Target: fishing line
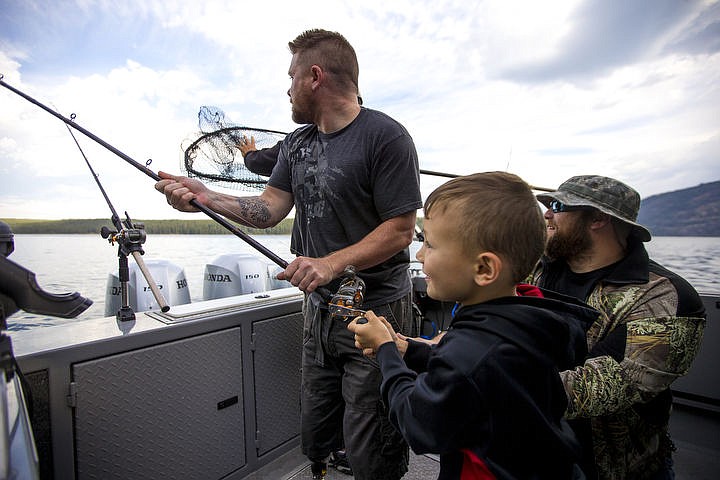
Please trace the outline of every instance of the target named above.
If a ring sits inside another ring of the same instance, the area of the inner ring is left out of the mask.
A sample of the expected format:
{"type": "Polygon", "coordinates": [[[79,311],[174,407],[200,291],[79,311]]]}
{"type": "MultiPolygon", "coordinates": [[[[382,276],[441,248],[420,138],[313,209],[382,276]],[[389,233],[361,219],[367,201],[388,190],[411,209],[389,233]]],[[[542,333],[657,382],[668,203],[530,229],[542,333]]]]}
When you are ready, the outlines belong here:
{"type": "MultiPolygon", "coordinates": [[[[82,133],[89,138],[107,149],[148,176],[156,181],[162,180],[160,176],[148,168],[150,161],[143,165],[99,137],[30,96],[8,84],[3,80],[4,76],[0,73],[0,84],[4,87],[49,113],[63,122],[67,125],[82,133]]],[[[198,202],[195,198],[188,203],[205,214],[254,248],[283,269],[287,269],[288,263],[283,259],[238,228],[226,219],[198,202]]]]}

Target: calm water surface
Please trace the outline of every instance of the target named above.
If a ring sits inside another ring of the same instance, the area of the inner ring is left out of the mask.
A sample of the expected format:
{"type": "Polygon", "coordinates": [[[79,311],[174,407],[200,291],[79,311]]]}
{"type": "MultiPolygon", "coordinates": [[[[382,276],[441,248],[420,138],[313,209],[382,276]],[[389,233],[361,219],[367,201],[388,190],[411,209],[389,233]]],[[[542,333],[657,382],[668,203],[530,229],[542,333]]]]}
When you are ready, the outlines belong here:
{"type": "MultiPolygon", "coordinates": [[[[78,317],[84,319],[103,317],[106,284],[110,273],[116,273],[118,269],[117,247],[111,245],[98,234],[82,235],[15,235],[15,249],[9,259],[34,272],[39,285],[49,293],[65,293],[77,291],[95,303],[78,317]]],[[[167,260],[183,268],[193,302],[202,300],[202,282],[205,266],[219,255],[229,253],[252,253],[262,256],[240,239],[232,235],[151,235],[143,246],[145,251],[144,260],[161,259],[167,260]]],[[[646,245],[651,257],[668,268],[684,276],[699,292],[720,294],[720,237],[656,237],[646,245]]],[[[20,311],[8,318],[9,331],[51,325],[74,320],[39,316],[20,311]]],[[[289,235],[259,235],[253,237],[279,256],[289,261],[293,258],[290,249],[289,235]]]]}

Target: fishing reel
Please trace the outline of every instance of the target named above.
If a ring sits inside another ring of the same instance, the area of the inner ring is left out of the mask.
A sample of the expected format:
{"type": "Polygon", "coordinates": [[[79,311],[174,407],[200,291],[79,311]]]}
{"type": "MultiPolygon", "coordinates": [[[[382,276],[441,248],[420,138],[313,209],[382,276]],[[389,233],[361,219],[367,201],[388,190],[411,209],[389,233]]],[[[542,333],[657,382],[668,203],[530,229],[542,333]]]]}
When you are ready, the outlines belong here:
{"type": "Polygon", "coordinates": [[[142,259],[143,254],[142,245],[146,239],[144,224],[132,222],[127,212],[125,212],[126,220],[121,221],[115,212],[114,208],[110,207],[113,213],[111,220],[118,230],[113,231],[104,225],[101,229],[101,236],[109,241],[111,245],[118,244],[118,253],[119,265],[118,276],[120,283],[121,306],[116,316],[119,321],[135,320],[135,315],[129,304],[128,284],[129,280],[129,269],[127,257],[132,255],[146,280],[162,312],[167,312],[170,308],[160,292],[158,287],[142,259]]]}
{"type": "Polygon", "coordinates": [[[337,292],[331,298],[328,304],[328,308],[331,315],[336,317],[340,317],[346,320],[365,315],[365,311],[360,309],[364,300],[365,288],[365,283],[357,274],[354,266],[348,265],[343,272],[341,282],[337,292]]]}
{"type": "Polygon", "coordinates": [[[138,223],[131,223],[129,220],[125,222],[131,224],[133,228],[121,228],[119,231],[103,226],[100,233],[103,238],[108,240],[111,245],[117,243],[126,254],[137,251],[143,255],[142,245],[146,240],[146,233],[144,229],[144,224],[138,223]]]}
{"type": "Polygon", "coordinates": [[[140,224],[135,224],[133,229],[122,229],[120,232],[112,231],[107,227],[103,226],[101,229],[101,237],[108,239],[111,244],[115,244],[113,242],[122,243],[141,244],[145,242],[146,238],[146,234],[144,230],[144,225],[140,224]]]}

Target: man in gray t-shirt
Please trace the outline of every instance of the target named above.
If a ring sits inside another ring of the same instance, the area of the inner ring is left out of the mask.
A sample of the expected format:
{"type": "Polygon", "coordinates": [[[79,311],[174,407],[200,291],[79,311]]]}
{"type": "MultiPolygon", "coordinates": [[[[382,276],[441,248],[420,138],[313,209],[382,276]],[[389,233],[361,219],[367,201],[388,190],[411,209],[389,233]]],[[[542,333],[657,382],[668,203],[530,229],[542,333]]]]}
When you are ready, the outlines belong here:
{"type": "MultiPolygon", "coordinates": [[[[313,124],[300,128],[285,139],[278,154],[278,162],[267,185],[292,193],[296,207],[291,249],[299,255],[311,257],[323,257],[361,241],[380,224],[399,215],[415,211],[420,203],[417,158],[412,138],[400,124],[381,112],[362,108],[356,118],[348,125],[339,131],[327,134],[322,132],[313,124]]],[[[401,298],[411,290],[408,270],[409,255],[407,249],[402,249],[387,259],[363,271],[361,276],[368,286],[363,308],[369,308],[401,298]]],[[[327,287],[333,291],[337,290],[337,279],[327,287]]]]}
{"type": "Polygon", "coordinates": [[[279,276],[306,292],[304,308],[302,391],[302,450],[312,462],[314,478],[323,478],[326,459],[331,452],[345,447],[355,480],[399,480],[407,470],[408,446],[390,424],[380,396],[381,374],[376,363],[362,356],[342,319],[327,315],[327,301],[315,292],[321,286],[334,292],[345,266],[354,265],[367,286],[363,308],[372,308],[376,314],[386,317],[397,331],[412,336],[418,334],[413,325],[407,249],[414,234],[416,210],[422,206],[417,155],[412,139],[400,124],[382,113],[361,107],[357,100],[358,65],[354,49],[341,34],[320,30],[308,30],[288,44],[293,55],[289,70],[291,85],[288,91],[294,122],[305,125],[287,136],[280,148],[278,160],[265,190],[257,197],[238,197],[211,191],[196,180],[159,173],[163,179],[155,185],[178,211],[197,211],[190,203],[192,199],[239,223],[261,229],[275,225],[296,208],[292,247],[298,256],[279,276]]]}

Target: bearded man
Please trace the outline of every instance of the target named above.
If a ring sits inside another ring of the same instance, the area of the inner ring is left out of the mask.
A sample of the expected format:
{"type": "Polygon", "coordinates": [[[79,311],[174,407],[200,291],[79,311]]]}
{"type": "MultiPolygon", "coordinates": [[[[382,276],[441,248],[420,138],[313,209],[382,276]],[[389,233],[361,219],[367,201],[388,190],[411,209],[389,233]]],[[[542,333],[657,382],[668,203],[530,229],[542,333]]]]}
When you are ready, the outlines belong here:
{"type": "Polygon", "coordinates": [[[584,446],[586,457],[583,467],[589,479],[674,479],[671,454],[674,449],[668,430],[672,399],[670,387],[674,380],[687,373],[700,346],[705,322],[705,310],[699,295],[687,281],[650,259],[643,243],[651,240],[651,231],[636,222],[641,202],[638,192],[620,181],[603,176],[585,175],[572,177],[560,185],[557,191],[537,195],[538,200],[549,209],[545,213],[548,235],[545,254],[530,281],[538,286],[580,299],[600,311],[601,315],[587,332],[588,356],[582,365],[561,374],[569,402],[566,415],[584,446]]]}
{"type": "Polygon", "coordinates": [[[352,264],[366,284],[363,307],[387,318],[399,333],[417,334],[411,303],[412,287],[408,273],[409,247],[413,237],[417,209],[422,207],[417,154],[413,140],[402,125],[384,113],[361,106],[358,99],[358,61],[354,48],[341,33],[311,28],[288,43],[292,56],[288,73],[290,79],[289,96],[293,122],[303,125],[284,138],[276,154],[266,189],[257,197],[239,197],[210,190],[198,180],[160,172],[155,188],[166,195],[168,203],[183,213],[196,211],[193,200],[238,223],[257,228],[273,227],[295,209],[291,248],[298,256],[277,276],[304,291],[301,408],[301,446],[311,463],[313,479],[324,480],[329,455],[345,447],[355,480],[399,480],[408,470],[408,445],[390,423],[380,392],[382,374],[376,361],[363,356],[355,346],[354,334],[346,329],[346,318],[329,314],[328,299],[318,293],[321,286],[330,293],[338,290],[344,268],[352,264]]]}

